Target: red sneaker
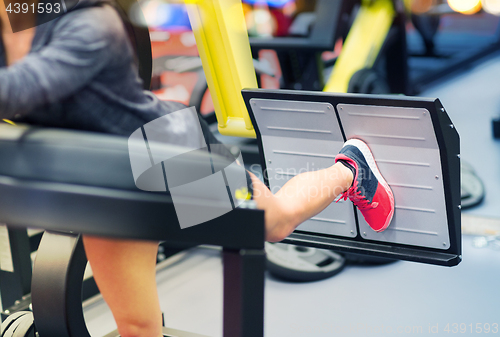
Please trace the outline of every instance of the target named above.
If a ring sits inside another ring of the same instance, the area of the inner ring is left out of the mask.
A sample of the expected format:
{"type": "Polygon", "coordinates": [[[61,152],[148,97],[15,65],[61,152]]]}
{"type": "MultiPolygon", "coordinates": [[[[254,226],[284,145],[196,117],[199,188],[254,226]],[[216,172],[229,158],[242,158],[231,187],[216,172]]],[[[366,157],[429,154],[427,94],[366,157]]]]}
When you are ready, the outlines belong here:
{"type": "Polygon", "coordinates": [[[356,139],[350,139],[344,145],[339,154],[335,157],[335,162],[340,161],[345,165],[353,169],[354,177],[352,186],[341,195],[344,200],[350,199],[363,215],[369,226],[375,231],[380,232],[386,229],[389,225],[392,219],[394,212],[394,199],[393,194],[389,186],[380,173],[370,149],[363,141],[356,139]]]}

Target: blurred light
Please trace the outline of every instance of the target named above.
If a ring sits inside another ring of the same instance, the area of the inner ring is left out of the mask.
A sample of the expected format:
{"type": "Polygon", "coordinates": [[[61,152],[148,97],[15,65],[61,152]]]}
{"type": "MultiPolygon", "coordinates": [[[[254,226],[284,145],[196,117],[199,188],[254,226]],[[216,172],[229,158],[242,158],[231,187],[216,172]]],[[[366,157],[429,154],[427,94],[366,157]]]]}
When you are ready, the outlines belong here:
{"type": "Polygon", "coordinates": [[[412,13],[417,14],[422,14],[427,12],[433,7],[436,5],[436,0],[412,0],[410,8],[412,13]]]}
{"type": "Polygon", "coordinates": [[[273,36],[276,29],[276,23],[274,18],[268,9],[264,7],[265,8],[257,8],[247,13],[246,17],[245,17],[247,25],[248,32],[250,36],[267,37],[273,36]]]}
{"type": "Polygon", "coordinates": [[[500,0],[482,0],[482,5],[485,11],[491,14],[495,15],[500,16],[500,0]]]}
{"type": "Polygon", "coordinates": [[[292,16],[296,13],[297,9],[296,3],[294,2],[289,2],[283,6],[283,13],[288,16],[292,16]]]}
{"type": "Polygon", "coordinates": [[[476,13],[480,10],[482,6],[481,4],[481,0],[448,0],[449,5],[454,11],[459,12],[463,14],[472,14],[476,13]]]}
{"type": "Polygon", "coordinates": [[[244,3],[253,4],[257,4],[257,5],[261,4],[265,4],[272,7],[278,7],[280,8],[291,2],[295,1],[293,0],[243,0],[244,3]]]}
{"type": "Polygon", "coordinates": [[[169,5],[157,0],[151,0],[144,3],[142,7],[146,22],[149,27],[154,27],[161,26],[165,23],[169,21],[171,17],[171,13],[169,5]]]}
{"type": "Polygon", "coordinates": [[[130,17],[134,23],[146,26],[157,26],[163,22],[167,21],[169,19],[170,15],[168,8],[164,6],[165,4],[160,1],[156,0],[148,0],[146,1],[137,2],[132,5],[130,12],[130,17]]]}
{"type": "Polygon", "coordinates": [[[194,35],[190,30],[189,32],[185,32],[180,35],[180,40],[182,44],[186,47],[192,47],[196,45],[196,40],[194,35]]]}
{"type": "Polygon", "coordinates": [[[130,16],[134,23],[150,27],[151,28],[166,28],[173,29],[177,28],[184,29],[190,29],[190,24],[185,5],[181,4],[170,4],[160,0],[146,0],[137,2],[131,7],[130,16]]]}
{"type": "Polygon", "coordinates": [[[150,37],[152,42],[164,42],[169,40],[171,36],[171,35],[169,32],[165,31],[150,31],[150,37]]]}

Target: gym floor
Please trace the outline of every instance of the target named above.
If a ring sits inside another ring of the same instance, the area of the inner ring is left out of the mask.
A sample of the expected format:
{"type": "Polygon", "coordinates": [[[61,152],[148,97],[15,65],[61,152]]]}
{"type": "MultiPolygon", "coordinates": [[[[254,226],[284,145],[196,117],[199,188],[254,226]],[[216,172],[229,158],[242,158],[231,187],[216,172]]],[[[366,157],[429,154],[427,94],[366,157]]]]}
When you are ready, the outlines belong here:
{"type": "MultiPolygon", "coordinates": [[[[456,267],[447,268],[400,261],[380,266],[361,266],[349,265],[339,274],[329,279],[312,283],[287,283],[266,276],[265,319],[265,337],[302,336],[324,337],[353,334],[361,336],[382,335],[387,333],[428,335],[460,333],[464,335],[500,331],[499,307],[500,251],[489,247],[477,248],[473,245],[474,235],[463,235],[463,262],[456,267]]],[[[472,209],[463,211],[464,216],[472,216],[472,225],[481,225],[481,216],[490,218],[495,226],[500,218],[500,142],[492,137],[491,120],[500,114],[500,53],[473,65],[467,70],[445,79],[422,92],[420,96],[439,97],[450,115],[461,136],[461,157],[474,167],[486,186],[486,197],[482,204],[472,209]]],[[[168,259],[157,275],[160,299],[168,327],[179,329],[214,337],[222,335],[222,268],[219,250],[210,247],[198,247],[168,259]]],[[[101,336],[115,329],[111,313],[101,298],[85,304],[87,325],[93,336],[101,336]]]]}

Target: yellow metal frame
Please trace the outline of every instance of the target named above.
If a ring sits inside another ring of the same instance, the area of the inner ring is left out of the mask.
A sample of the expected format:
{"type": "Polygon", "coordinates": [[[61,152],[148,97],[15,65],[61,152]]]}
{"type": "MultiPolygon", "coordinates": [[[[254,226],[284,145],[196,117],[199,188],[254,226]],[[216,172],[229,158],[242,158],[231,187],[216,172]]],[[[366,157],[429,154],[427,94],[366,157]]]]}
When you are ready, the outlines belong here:
{"type": "Polygon", "coordinates": [[[16,124],[10,120],[6,119],[2,119],[3,122],[10,124],[15,126],[16,124]]]}
{"type": "Polygon", "coordinates": [[[335,64],[330,77],[323,91],[328,92],[347,92],[350,79],[351,79],[355,72],[364,68],[371,68],[375,61],[388,34],[394,19],[395,13],[394,5],[392,0],[364,0],[355,19],[346,39],[341,52],[335,64]]]}
{"type": "Polygon", "coordinates": [[[256,135],[243,99],[241,93],[242,88],[258,88],[249,42],[241,0],[186,0],[187,10],[203,66],[208,85],[212,98],[218,123],[219,132],[224,135],[251,138],[255,139],[256,135]]]}
{"type": "MultiPolygon", "coordinates": [[[[256,134],[241,94],[242,88],[258,88],[241,0],[185,0],[189,17],[192,27],[212,98],[218,123],[219,132],[224,135],[251,138],[255,138],[256,134]]],[[[341,54],[336,62],[331,75],[324,89],[329,92],[347,92],[350,80],[357,70],[372,67],[388,34],[395,15],[393,0],[363,0],[362,5],[344,43],[341,54]]]]}

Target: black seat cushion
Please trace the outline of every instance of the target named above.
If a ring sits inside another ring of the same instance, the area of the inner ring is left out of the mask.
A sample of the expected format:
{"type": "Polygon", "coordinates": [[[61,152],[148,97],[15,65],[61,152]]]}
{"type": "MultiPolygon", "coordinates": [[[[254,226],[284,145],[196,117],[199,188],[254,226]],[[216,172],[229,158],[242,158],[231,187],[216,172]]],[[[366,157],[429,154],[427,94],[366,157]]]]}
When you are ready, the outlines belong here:
{"type": "Polygon", "coordinates": [[[57,182],[82,185],[95,186],[138,191],[135,185],[128,152],[128,141],[126,137],[89,132],[59,129],[43,128],[20,126],[0,125],[0,175],[29,180],[57,182]]]}

